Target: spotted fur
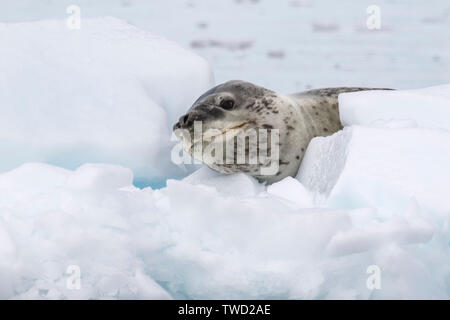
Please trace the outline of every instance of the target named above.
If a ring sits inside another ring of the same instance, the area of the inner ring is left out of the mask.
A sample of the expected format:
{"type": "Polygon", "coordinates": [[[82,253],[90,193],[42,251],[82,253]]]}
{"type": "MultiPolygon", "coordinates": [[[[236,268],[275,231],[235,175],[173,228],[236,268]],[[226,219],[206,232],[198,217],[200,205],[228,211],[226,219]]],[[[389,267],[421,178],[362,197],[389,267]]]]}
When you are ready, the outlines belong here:
{"type": "MultiPolygon", "coordinates": [[[[202,159],[204,163],[213,169],[226,174],[244,172],[262,181],[272,183],[280,180],[287,176],[295,176],[311,139],[318,136],[328,136],[342,129],[342,125],[339,118],[338,95],[344,92],[353,92],[367,90],[391,90],[383,88],[381,89],[352,87],[328,88],[311,90],[291,95],[282,95],[275,92],[244,81],[229,81],[211,89],[197,99],[186,115],[182,116],[174,126],[174,130],[181,128],[188,129],[193,137],[193,121],[203,121],[203,132],[212,129],[222,129],[230,127],[234,124],[245,123],[246,128],[274,130],[278,129],[280,133],[279,152],[280,150],[279,169],[275,174],[268,176],[260,174],[261,164],[256,164],[216,163],[207,157],[202,159]],[[224,110],[220,108],[220,102],[225,99],[233,99],[235,106],[232,110],[224,110]]],[[[248,141],[245,146],[245,150],[248,154],[251,149],[248,141]]],[[[188,145],[184,148],[192,154],[192,146],[188,145]]],[[[235,145],[233,158],[236,159],[237,150],[235,145]]],[[[270,143],[267,152],[271,152],[270,143]]],[[[182,137],[178,137],[183,141],[182,137]]]]}

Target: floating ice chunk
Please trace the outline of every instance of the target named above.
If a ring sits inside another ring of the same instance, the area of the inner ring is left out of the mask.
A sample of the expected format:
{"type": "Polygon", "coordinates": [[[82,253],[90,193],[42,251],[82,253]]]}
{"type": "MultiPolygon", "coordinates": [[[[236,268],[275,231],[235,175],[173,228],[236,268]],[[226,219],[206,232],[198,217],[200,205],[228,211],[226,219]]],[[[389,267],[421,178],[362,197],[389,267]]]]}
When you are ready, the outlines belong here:
{"type": "Polygon", "coordinates": [[[148,184],[169,177],[183,176],[184,172],[170,161],[170,150],[174,142],[170,141],[172,124],[198,96],[212,86],[212,74],[208,63],[202,58],[169,41],[114,18],[83,19],[82,30],[67,29],[65,20],[57,20],[8,24],[0,23],[0,40],[3,48],[0,53],[0,147],[2,151],[0,162],[0,171],[10,170],[26,162],[39,161],[73,169],[87,162],[108,163],[127,166],[133,170],[136,180],[148,184]]]}
{"type": "Polygon", "coordinates": [[[344,208],[373,207],[404,211],[411,198],[415,197],[420,205],[440,211],[450,210],[450,168],[449,164],[450,154],[450,133],[445,131],[413,128],[395,129],[352,126],[326,138],[321,137],[313,139],[310,144],[298,174],[298,179],[310,190],[328,197],[327,202],[331,207],[344,208]]]}

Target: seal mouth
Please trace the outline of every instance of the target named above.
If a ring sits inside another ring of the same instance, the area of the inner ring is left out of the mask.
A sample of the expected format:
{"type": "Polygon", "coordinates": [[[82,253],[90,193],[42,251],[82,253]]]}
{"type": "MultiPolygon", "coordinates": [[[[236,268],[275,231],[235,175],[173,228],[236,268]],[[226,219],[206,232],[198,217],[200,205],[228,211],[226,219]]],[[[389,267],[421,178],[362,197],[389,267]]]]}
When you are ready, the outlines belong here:
{"type": "Polygon", "coordinates": [[[226,128],[219,134],[211,137],[214,138],[217,136],[224,135],[230,131],[235,130],[237,130],[245,127],[248,123],[249,122],[244,122],[240,124],[232,127],[226,128]]]}
{"type": "MultiPolygon", "coordinates": [[[[223,129],[219,132],[216,132],[220,129],[216,129],[214,133],[208,133],[208,131],[207,130],[204,134],[203,132],[202,135],[199,139],[193,141],[189,147],[189,151],[192,152],[194,148],[197,144],[205,142],[205,141],[211,143],[219,137],[224,136],[228,133],[233,131],[236,130],[236,131],[245,128],[248,124],[248,122],[242,122],[242,123],[223,129]]],[[[232,137],[236,136],[233,133],[232,137]]]]}
{"type": "Polygon", "coordinates": [[[248,123],[249,122],[243,122],[239,124],[226,128],[217,133],[218,129],[214,130],[217,132],[212,133],[208,133],[208,130],[203,133],[201,138],[193,141],[195,143],[193,144],[200,142],[200,141],[211,140],[211,142],[218,137],[225,135],[230,132],[244,128],[248,123]]]}

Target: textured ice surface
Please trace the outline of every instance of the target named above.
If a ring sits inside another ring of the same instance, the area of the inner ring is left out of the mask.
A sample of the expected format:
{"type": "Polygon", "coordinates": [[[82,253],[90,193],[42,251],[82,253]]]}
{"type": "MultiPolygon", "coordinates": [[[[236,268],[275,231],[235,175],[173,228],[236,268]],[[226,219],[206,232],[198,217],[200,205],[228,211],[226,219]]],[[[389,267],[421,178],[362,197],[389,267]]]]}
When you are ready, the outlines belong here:
{"type": "Polygon", "coordinates": [[[448,216],[431,215],[412,200],[404,211],[393,210],[381,212],[374,208],[361,208],[354,210],[311,208],[308,193],[298,181],[288,178],[267,188],[245,175],[224,176],[204,168],[182,181],[169,180],[166,188],[158,190],[140,189],[131,186],[131,170],[119,166],[86,164],[74,171],[32,162],[0,175],[0,298],[102,298],[350,298],[450,298],[448,277],[450,270],[448,240],[448,216]],[[369,275],[366,270],[374,264],[381,269],[381,290],[369,290],[366,284],[369,275]],[[75,291],[66,285],[73,277],[66,271],[74,265],[80,268],[81,288],[75,291]]]}
{"type": "Polygon", "coordinates": [[[411,198],[415,198],[421,205],[438,210],[450,211],[450,200],[449,196],[450,184],[450,133],[446,131],[415,128],[380,128],[352,126],[329,137],[312,139],[298,176],[299,180],[309,189],[327,197],[326,203],[332,207],[345,208],[357,208],[363,206],[367,206],[390,209],[394,208],[403,210],[411,198]]]}

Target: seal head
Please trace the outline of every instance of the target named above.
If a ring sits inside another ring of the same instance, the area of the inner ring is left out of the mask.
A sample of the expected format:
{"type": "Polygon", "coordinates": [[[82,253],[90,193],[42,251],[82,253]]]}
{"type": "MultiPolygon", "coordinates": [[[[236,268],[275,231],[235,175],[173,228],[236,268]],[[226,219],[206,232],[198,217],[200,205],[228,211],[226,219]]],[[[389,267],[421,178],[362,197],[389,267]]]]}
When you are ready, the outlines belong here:
{"type": "MultiPolygon", "coordinates": [[[[243,172],[253,176],[261,181],[271,181],[271,176],[277,176],[277,181],[285,170],[279,171],[281,163],[284,167],[289,161],[278,156],[284,153],[280,148],[290,148],[287,144],[280,143],[281,135],[285,135],[286,125],[284,121],[285,116],[289,109],[289,102],[275,92],[247,82],[234,80],[226,82],[211,89],[198,98],[186,114],[182,116],[174,126],[174,132],[182,143],[184,150],[213,169],[225,173],[232,173],[243,172]],[[196,128],[198,132],[196,137],[196,128]]],[[[291,113],[295,113],[295,108],[291,107],[291,113]]]]}

